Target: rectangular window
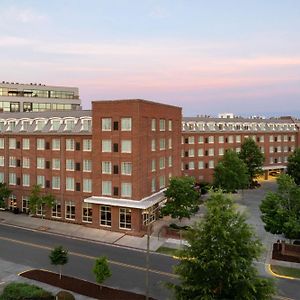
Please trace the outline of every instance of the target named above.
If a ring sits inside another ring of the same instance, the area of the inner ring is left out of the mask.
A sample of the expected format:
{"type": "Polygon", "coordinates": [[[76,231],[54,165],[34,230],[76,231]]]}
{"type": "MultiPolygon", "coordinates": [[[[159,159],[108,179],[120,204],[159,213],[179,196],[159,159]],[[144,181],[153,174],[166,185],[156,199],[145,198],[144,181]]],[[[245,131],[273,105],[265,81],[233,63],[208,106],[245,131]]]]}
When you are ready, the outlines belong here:
{"type": "Polygon", "coordinates": [[[92,128],[92,120],[85,119],[83,120],[82,121],[82,130],[85,131],[90,131],[92,128]]]}
{"type": "Polygon", "coordinates": [[[114,121],[113,124],[113,128],[115,131],[119,130],[119,125],[118,121],[114,121]]]}
{"type": "Polygon", "coordinates": [[[272,135],[269,136],[269,141],[272,142],[274,142],[274,136],[272,135]]]}
{"type": "Polygon", "coordinates": [[[214,156],[214,148],[210,148],[208,152],[209,157],[210,156],[214,156]]]}
{"type": "Polygon", "coordinates": [[[121,152],[124,153],[131,153],[132,149],[132,144],[131,140],[122,140],[121,143],[121,152]]]}
{"type": "Polygon", "coordinates": [[[199,136],[198,139],[198,144],[203,144],[204,142],[203,136],[199,136]]]}
{"type": "Polygon", "coordinates": [[[86,172],[91,172],[92,170],[92,161],[90,160],[83,160],[83,171],[86,172]]]}
{"type": "Polygon", "coordinates": [[[189,138],[188,136],[188,144],[194,144],[195,142],[194,136],[190,136],[189,138]]]}
{"type": "Polygon", "coordinates": [[[123,183],[125,182],[121,183],[121,197],[129,197],[129,199],[132,195],[132,184],[130,183],[123,183]]]}
{"type": "Polygon", "coordinates": [[[2,172],[0,172],[0,182],[3,183],[4,181],[4,173],[2,172]]]}
{"type": "Polygon", "coordinates": [[[214,136],[209,136],[208,139],[208,143],[212,144],[213,142],[214,144],[214,136]]]}
{"type": "Polygon", "coordinates": [[[103,161],[102,164],[102,174],[111,174],[112,172],[112,163],[109,161],[103,161]]]}
{"type": "Polygon", "coordinates": [[[152,172],[156,171],[156,160],[154,159],[152,159],[151,164],[151,170],[152,172]]]}
{"type": "Polygon", "coordinates": [[[159,177],[159,188],[161,189],[165,187],[165,175],[164,177],[163,175],[159,177]]]}
{"type": "Polygon", "coordinates": [[[73,177],[66,177],[66,191],[74,191],[75,187],[75,182],[73,177]]]}
{"type": "Polygon", "coordinates": [[[121,118],[121,131],[131,131],[132,129],[132,118],[128,117],[124,118],[121,118]]]}
{"type": "Polygon", "coordinates": [[[273,156],[272,158],[271,156],[269,162],[270,160],[270,164],[273,164],[274,162],[273,156]]]}
{"type": "Polygon", "coordinates": [[[37,141],[37,148],[35,149],[40,150],[45,150],[45,140],[41,138],[38,138],[37,141]]]}
{"type": "Polygon", "coordinates": [[[55,170],[60,170],[60,159],[56,158],[53,158],[52,161],[52,169],[55,170]]]}
{"type": "Polygon", "coordinates": [[[58,176],[53,176],[52,179],[52,189],[58,189],[59,191],[60,187],[60,177],[58,176]]]}
{"type": "Polygon", "coordinates": [[[52,139],[52,150],[55,151],[60,151],[60,140],[58,139],[52,139]]]}
{"type": "Polygon", "coordinates": [[[51,123],[51,129],[49,130],[56,131],[60,128],[61,124],[61,121],[59,120],[52,120],[51,123]]]}
{"type": "Polygon", "coordinates": [[[88,223],[92,223],[92,204],[88,203],[83,203],[82,206],[82,221],[88,223]]]}
{"type": "Polygon", "coordinates": [[[29,209],[28,204],[29,204],[28,199],[28,197],[24,196],[22,196],[22,212],[24,213],[28,213],[29,209]]]}
{"type": "Polygon", "coordinates": [[[83,151],[91,151],[92,149],[92,140],[90,139],[83,139],[83,151]]]}
{"type": "Polygon", "coordinates": [[[156,177],[152,178],[151,183],[151,192],[155,192],[156,190],[156,178],[154,178],[156,177]]]}
{"type": "Polygon", "coordinates": [[[219,156],[223,156],[224,154],[224,148],[219,148],[219,156]]]}
{"type": "Polygon", "coordinates": [[[156,149],[156,143],[155,139],[152,139],[151,142],[151,151],[155,151],[156,149]]]}
{"type": "Polygon", "coordinates": [[[172,149],[172,138],[169,138],[168,141],[168,149],[172,149]]]}
{"type": "Polygon", "coordinates": [[[39,185],[42,187],[40,188],[45,188],[45,176],[43,175],[37,175],[37,185],[39,185]]]}
{"type": "Polygon", "coordinates": [[[111,211],[111,207],[109,206],[105,206],[101,205],[100,210],[100,225],[104,226],[111,227],[112,218],[111,211]]]}
{"type": "Polygon", "coordinates": [[[12,156],[10,156],[9,159],[9,167],[16,167],[16,157],[12,156]]]}
{"type": "Polygon", "coordinates": [[[211,170],[212,169],[214,168],[214,161],[212,160],[210,160],[208,166],[211,170]]]}
{"type": "Polygon", "coordinates": [[[22,146],[23,150],[29,150],[30,148],[30,142],[29,138],[23,138],[22,141],[22,146]]]}
{"type": "Polygon", "coordinates": [[[0,166],[3,167],[4,167],[5,162],[4,157],[5,156],[0,156],[0,166]]]}
{"type": "Polygon", "coordinates": [[[288,136],[286,135],[285,134],[283,138],[284,142],[287,142],[288,140],[288,136]]]}
{"type": "Polygon", "coordinates": [[[165,140],[166,139],[162,138],[160,140],[160,150],[165,150],[165,140]]]}
{"type": "Polygon", "coordinates": [[[75,164],[74,159],[66,159],[66,170],[69,171],[74,171],[75,169],[75,164]]]}
{"type": "Polygon", "coordinates": [[[102,152],[104,153],[108,153],[112,151],[112,141],[110,140],[102,140],[102,152]]]}
{"type": "Polygon", "coordinates": [[[231,134],[229,137],[228,135],[228,143],[233,143],[234,142],[233,137],[231,134]]]}
{"type": "Polygon", "coordinates": [[[198,156],[200,157],[204,155],[204,152],[202,148],[199,148],[198,151],[198,156]]]}
{"type": "Polygon", "coordinates": [[[37,157],[37,169],[44,169],[45,167],[45,158],[41,157],[37,157]]]}
{"type": "Polygon", "coordinates": [[[74,120],[66,120],[65,123],[65,129],[63,130],[70,131],[74,130],[75,126],[75,124],[74,120]]]}
{"type": "Polygon", "coordinates": [[[295,140],[295,135],[292,135],[291,137],[291,141],[294,142],[295,140]]]}
{"type": "Polygon", "coordinates": [[[194,170],[195,166],[194,168],[194,162],[189,162],[189,170],[194,170]]]}
{"type": "Polygon", "coordinates": [[[173,120],[168,120],[168,130],[171,131],[172,131],[172,126],[173,128],[172,124],[173,126],[172,121],[173,120]]]}
{"type": "Polygon", "coordinates": [[[219,144],[220,143],[224,143],[224,136],[219,136],[218,139],[219,144]]]}
{"type": "Polygon", "coordinates": [[[24,168],[30,168],[30,159],[27,157],[23,157],[22,166],[24,168]]]}
{"type": "Polygon", "coordinates": [[[164,169],[165,167],[165,158],[164,157],[160,157],[159,162],[159,167],[160,169],[164,169]]]}
{"type": "Polygon", "coordinates": [[[0,138],[0,149],[4,149],[4,138],[0,138]]]}
{"type": "Polygon", "coordinates": [[[132,173],[132,163],[130,162],[122,162],[121,165],[121,174],[124,175],[131,175],[132,173]]]}
{"type": "Polygon", "coordinates": [[[274,152],[274,147],[272,146],[269,147],[269,152],[272,153],[274,152]]]}
{"type": "Polygon", "coordinates": [[[16,139],[14,138],[9,138],[9,149],[16,149],[16,139]]]}
{"type": "Polygon", "coordinates": [[[74,139],[66,139],[66,151],[74,151],[75,149],[75,143],[74,139]]]}
{"type": "Polygon", "coordinates": [[[168,159],[168,166],[171,167],[172,167],[172,156],[169,156],[168,159]]]}
{"type": "Polygon", "coordinates": [[[188,157],[194,157],[195,155],[193,147],[192,149],[189,149],[188,152],[188,157]]]}
{"type": "Polygon", "coordinates": [[[22,177],[23,186],[27,186],[26,187],[30,186],[30,175],[28,174],[23,174],[22,177]]]}
{"type": "Polygon", "coordinates": [[[198,164],[198,169],[204,169],[204,162],[203,161],[199,161],[198,164]]]}
{"type": "Polygon", "coordinates": [[[152,119],[151,122],[151,129],[152,131],[156,131],[156,119],[152,119]]]}
{"type": "Polygon", "coordinates": [[[16,185],[16,173],[9,173],[9,184],[12,185],[16,185]]]}
{"type": "Polygon", "coordinates": [[[112,194],[112,182],[110,181],[102,181],[102,195],[111,196],[112,194]]]}
{"type": "Polygon", "coordinates": [[[159,122],[160,127],[160,131],[165,131],[165,120],[164,119],[160,119],[159,122]]]}
{"type": "Polygon", "coordinates": [[[102,118],[102,131],[111,131],[112,127],[112,119],[110,118],[102,118]]]}
{"type": "Polygon", "coordinates": [[[75,202],[71,201],[66,201],[65,208],[65,218],[69,220],[75,220],[75,202]]]}
{"type": "Polygon", "coordinates": [[[52,208],[52,217],[55,218],[61,218],[61,206],[60,202],[55,202],[53,207],[52,208]]]}
{"type": "Polygon", "coordinates": [[[240,143],[241,141],[241,137],[242,136],[238,135],[236,137],[236,143],[240,143]]]}
{"type": "Polygon", "coordinates": [[[90,179],[83,179],[83,192],[90,193],[92,192],[92,180],[90,179]]]}
{"type": "Polygon", "coordinates": [[[123,229],[131,229],[131,209],[127,208],[119,208],[119,227],[123,229]]]}
{"type": "Polygon", "coordinates": [[[34,130],[40,131],[44,129],[46,122],[43,120],[37,120],[36,123],[36,129],[34,130]]]}

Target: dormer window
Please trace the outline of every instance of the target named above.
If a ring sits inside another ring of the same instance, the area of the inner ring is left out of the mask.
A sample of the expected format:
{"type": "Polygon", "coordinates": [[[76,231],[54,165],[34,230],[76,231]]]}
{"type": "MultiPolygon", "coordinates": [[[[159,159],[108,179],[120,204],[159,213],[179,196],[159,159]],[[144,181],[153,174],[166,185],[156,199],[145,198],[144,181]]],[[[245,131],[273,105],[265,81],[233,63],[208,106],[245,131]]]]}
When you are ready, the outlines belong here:
{"type": "Polygon", "coordinates": [[[16,125],[16,121],[11,121],[9,122],[9,126],[8,130],[13,131],[15,129],[16,125]]]}
{"type": "Polygon", "coordinates": [[[85,131],[90,131],[92,127],[92,120],[88,119],[83,119],[82,122],[82,130],[85,131]]]}
{"type": "Polygon", "coordinates": [[[34,130],[40,131],[44,129],[46,123],[45,120],[37,120],[36,123],[36,129],[34,130]]]}
{"type": "Polygon", "coordinates": [[[61,123],[61,121],[57,119],[53,120],[51,122],[51,130],[55,131],[59,130],[61,123]]]}
{"type": "Polygon", "coordinates": [[[70,131],[74,130],[75,126],[75,121],[73,120],[67,120],[65,121],[66,127],[65,125],[65,130],[70,131]]]}
{"type": "Polygon", "coordinates": [[[0,131],[3,131],[4,130],[4,126],[5,124],[2,120],[0,123],[0,131]]]}
{"type": "Polygon", "coordinates": [[[22,129],[20,130],[28,131],[30,125],[30,121],[28,120],[25,121],[24,119],[22,122],[22,129]]]}

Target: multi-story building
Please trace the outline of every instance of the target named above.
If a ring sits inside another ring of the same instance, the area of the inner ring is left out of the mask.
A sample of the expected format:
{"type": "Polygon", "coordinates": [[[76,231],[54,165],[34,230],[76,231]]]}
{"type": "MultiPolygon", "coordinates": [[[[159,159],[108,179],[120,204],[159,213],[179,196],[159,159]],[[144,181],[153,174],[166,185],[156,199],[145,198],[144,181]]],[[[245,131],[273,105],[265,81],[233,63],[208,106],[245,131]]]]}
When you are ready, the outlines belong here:
{"type": "Polygon", "coordinates": [[[227,149],[232,149],[239,153],[244,139],[249,137],[254,139],[265,157],[265,162],[263,167],[266,179],[270,170],[282,170],[286,168],[287,160],[288,156],[299,146],[299,127],[295,121],[290,117],[265,119],[259,118],[249,118],[233,117],[232,114],[228,114],[229,117],[223,118],[200,117],[194,118],[183,118],[182,127],[182,150],[181,155],[182,159],[181,166],[184,175],[194,176],[196,180],[211,182],[213,178],[214,167],[223,156],[227,149]]]}
{"type": "Polygon", "coordinates": [[[73,110],[80,109],[80,102],[78,88],[72,87],[48,86],[41,84],[32,83],[28,84],[11,83],[3,81],[0,84],[0,111],[9,112],[38,112],[45,111],[68,110],[73,110]]]}
{"type": "MultiPolygon", "coordinates": [[[[92,111],[53,112],[33,113],[1,113],[0,118],[0,181],[5,181],[13,192],[7,204],[11,208],[16,206],[26,212],[28,208],[28,197],[33,185],[39,184],[45,193],[50,192],[56,197],[56,203],[52,210],[45,213],[46,217],[71,222],[86,224],[90,226],[135,234],[140,234],[155,217],[159,203],[164,200],[164,190],[171,176],[179,176],[181,172],[180,168],[181,108],[142,100],[122,100],[118,101],[92,102],[92,111]]],[[[38,209],[38,214],[43,214],[43,210],[38,209]]]]}

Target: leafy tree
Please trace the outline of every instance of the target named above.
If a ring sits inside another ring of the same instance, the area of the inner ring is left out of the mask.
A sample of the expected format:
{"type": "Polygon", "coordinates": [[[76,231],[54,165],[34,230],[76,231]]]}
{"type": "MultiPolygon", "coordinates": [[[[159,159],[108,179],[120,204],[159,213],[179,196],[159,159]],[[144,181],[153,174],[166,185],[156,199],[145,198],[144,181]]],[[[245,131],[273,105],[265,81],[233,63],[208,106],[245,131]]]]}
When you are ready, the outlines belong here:
{"type": "Polygon", "coordinates": [[[102,257],[97,258],[95,262],[95,264],[93,268],[93,272],[96,278],[96,282],[100,284],[104,282],[107,278],[111,277],[111,270],[110,272],[108,261],[106,257],[104,256],[100,256],[102,257]]]}
{"type": "Polygon", "coordinates": [[[11,189],[10,191],[6,184],[7,183],[0,183],[0,208],[4,208],[5,206],[5,199],[7,199],[11,194],[11,189]]]}
{"type": "Polygon", "coordinates": [[[246,138],[242,144],[241,146],[241,150],[239,154],[240,159],[242,159],[246,165],[248,170],[249,177],[250,183],[253,183],[253,179],[258,175],[262,173],[262,168],[264,161],[264,156],[255,142],[252,138],[246,138]]]}
{"type": "MultiPolygon", "coordinates": [[[[53,206],[55,202],[55,197],[51,194],[49,194],[41,195],[41,186],[39,185],[34,185],[28,198],[29,206],[30,211],[34,214],[36,214],[38,208],[41,207],[43,211],[44,206],[49,208],[53,207],[53,206]]],[[[43,212],[42,210],[42,214],[43,216],[43,212]]]]}
{"type": "Polygon", "coordinates": [[[265,224],[265,230],[274,234],[284,234],[287,238],[291,239],[295,238],[300,238],[300,187],[297,186],[292,177],[286,174],[282,174],[277,180],[278,186],[277,192],[269,192],[263,200],[260,207],[262,214],[261,218],[265,224]]]}
{"type": "Polygon", "coordinates": [[[53,249],[50,254],[49,257],[50,260],[52,265],[57,265],[59,266],[59,270],[60,278],[61,280],[62,272],[62,266],[66,264],[68,261],[68,251],[63,248],[62,246],[58,246],[53,249]]]}
{"type": "Polygon", "coordinates": [[[249,177],[247,173],[247,167],[243,161],[239,158],[236,152],[232,150],[228,150],[224,155],[224,156],[219,162],[215,168],[214,175],[214,185],[222,189],[227,192],[234,192],[239,189],[247,188],[249,184],[249,177]]]}
{"type": "Polygon", "coordinates": [[[194,189],[195,183],[194,179],[191,177],[172,177],[169,186],[165,192],[165,196],[167,197],[167,201],[165,205],[161,210],[162,217],[163,216],[169,215],[173,218],[179,218],[180,221],[183,217],[190,218],[191,215],[197,211],[199,203],[199,193],[194,189]]]}
{"type": "Polygon", "coordinates": [[[300,148],[299,148],[295,150],[293,154],[288,157],[287,172],[287,174],[291,176],[294,180],[297,185],[300,185],[300,148]]]}
{"type": "Polygon", "coordinates": [[[192,229],[187,233],[186,238],[188,242],[188,246],[179,251],[179,256],[180,262],[175,268],[175,273],[179,276],[180,284],[169,283],[168,286],[172,288],[177,299],[183,300],[218,299],[243,299],[247,300],[258,299],[262,300],[271,299],[274,292],[272,280],[259,277],[256,269],[253,265],[253,261],[259,258],[262,251],[262,246],[259,240],[255,236],[251,227],[246,223],[244,215],[236,211],[232,200],[227,196],[218,191],[212,194],[206,203],[207,211],[203,219],[194,225],[192,229]]]}

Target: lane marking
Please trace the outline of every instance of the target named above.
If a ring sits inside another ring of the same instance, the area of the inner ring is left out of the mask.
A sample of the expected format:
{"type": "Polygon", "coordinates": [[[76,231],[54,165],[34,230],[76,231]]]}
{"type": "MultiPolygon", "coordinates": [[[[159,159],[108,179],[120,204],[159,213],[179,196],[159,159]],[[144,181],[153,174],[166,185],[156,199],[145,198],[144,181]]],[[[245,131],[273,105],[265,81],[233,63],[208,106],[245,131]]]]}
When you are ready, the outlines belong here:
{"type": "MultiPolygon", "coordinates": [[[[40,245],[28,242],[21,241],[9,238],[4,237],[0,237],[0,240],[3,240],[15,243],[45,250],[52,250],[52,248],[47,246],[40,245]]],[[[112,264],[117,265],[122,267],[129,268],[141,271],[146,271],[148,270],[144,267],[138,266],[120,262],[112,260],[107,260],[112,264]]],[[[174,274],[167,272],[157,270],[153,269],[149,269],[149,272],[157,274],[175,278],[178,278],[178,276],[174,274]]],[[[94,260],[98,257],[92,256],[79,253],[70,251],[71,252],[67,252],[71,255],[76,256],[88,259],[94,260]]]]}

